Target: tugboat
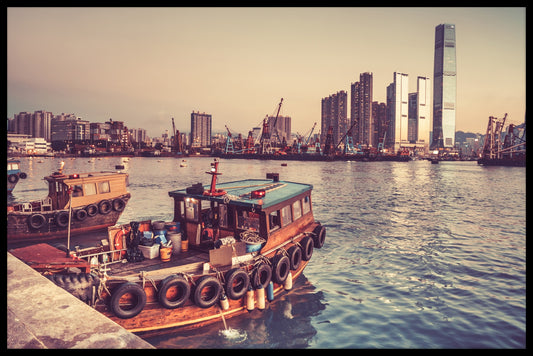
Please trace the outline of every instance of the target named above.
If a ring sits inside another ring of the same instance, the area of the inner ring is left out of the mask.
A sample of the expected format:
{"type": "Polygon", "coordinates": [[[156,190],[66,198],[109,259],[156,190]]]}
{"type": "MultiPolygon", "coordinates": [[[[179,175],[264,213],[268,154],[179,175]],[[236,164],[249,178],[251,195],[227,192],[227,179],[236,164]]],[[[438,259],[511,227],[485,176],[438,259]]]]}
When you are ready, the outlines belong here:
{"type": "Polygon", "coordinates": [[[69,232],[73,236],[82,233],[98,230],[104,230],[108,227],[115,225],[131,196],[126,189],[128,182],[128,174],[116,172],[102,172],[63,174],[64,162],[61,162],[60,170],[44,178],[48,183],[49,189],[48,195],[42,199],[23,203],[10,204],[7,208],[7,236],[8,242],[28,241],[38,241],[68,237],[69,232]]]}
{"type": "MultiPolygon", "coordinates": [[[[249,179],[217,184],[219,162],[215,159],[208,174],[212,176],[210,185],[195,184],[185,189],[175,190],[168,193],[174,200],[174,221],[170,223],[143,221],[108,228],[110,242],[124,240],[126,248],[114,249],[122,244],[109,243],[109,249],[101,246],[101,252],[76,251],[75,258],[82,264],[91,261],[92,273],[69,274],[65,271],[41,271],[57,284],[77,295],[100,312],[131,332],[145,334],[153,331],[187,329],[201,326],[258,309],[265,309],[282,291],[291,289],[293,281],[302,274],[315,249],[323,247],[327,229],[314,219],[311,198],[312,185],[279,180],[279,173],[268,173],[266,179],[249,179]],[[174,229],[174,234],[167,233],[166,240],[160,229],[167,225],[167,231],[174,229]],[[85,294],[80,286],[73,286],[73,281],[82,281],[85,294]],[[140,249],[144,258],[137,259],[135,249],[140,249]],[[174,246],[173,253],[167,253],[168,245],[174,246]]],[[[10,252],[27,263],[32,259],[19,248],[10,252]]]]}
{"type": "Polygon", "coordinates": [[[26,179],[28,175],[20,170],[20,160],[14,159],[9,159],[7,162],[7,195],[11,194],[16,185],[20,179],[26,179]]]}

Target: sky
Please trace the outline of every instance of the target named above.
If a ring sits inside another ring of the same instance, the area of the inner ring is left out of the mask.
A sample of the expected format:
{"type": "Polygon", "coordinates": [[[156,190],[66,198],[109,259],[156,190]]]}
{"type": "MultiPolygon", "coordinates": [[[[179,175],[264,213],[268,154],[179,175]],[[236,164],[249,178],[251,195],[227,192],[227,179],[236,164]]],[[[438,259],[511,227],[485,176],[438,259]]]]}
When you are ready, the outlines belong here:
{"type": "Polygon", "coordinates": [[[213,131],[224,131],[226,126],[234,133],[246,135],[268,115],[276,115],[279,102],[283,99],[280,115],[292,117],[292,131],[307,135],[316,121],[319,130],[321,117],[321,99],[342,90],[350,94],[350,84],[359,81],[360,73],[373,72],[373,101],[386,102],[386,88],[393,80],[394,71],[409,74],[409,92],[416,92],[416,76],[433,77],[433,63],[435,27],[443,23],[456,24],[457,91],[456,130],[485,134],[489,115],[501,118],[507,113],[507,123],[519,124],[525,121],[526,81],[526,11],[524,7],[394,8],[332,7],[305,8],[297,7],[208,8],[168,7],[115,8],[7,7],[7,117],[11,118],[20,112],[48,111],[54,114],[70,113],[90,122],[123,121],[128,128],[145,128],[150,138],[172,130],[171,117],[180,132],[190,132],[190,117],[193,110],[212,114],[213,131]]]}

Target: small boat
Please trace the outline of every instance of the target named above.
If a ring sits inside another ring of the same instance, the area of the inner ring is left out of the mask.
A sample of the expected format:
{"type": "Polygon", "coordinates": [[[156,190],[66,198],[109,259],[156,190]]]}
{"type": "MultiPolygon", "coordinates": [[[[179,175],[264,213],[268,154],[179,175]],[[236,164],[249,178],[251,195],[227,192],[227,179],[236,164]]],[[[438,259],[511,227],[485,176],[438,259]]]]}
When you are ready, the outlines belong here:
{"type": "Polygon", "coordinates": [[[182,160],[180,163],[180,167],[187,167],[187,164],[185,160],[182,160]]]}
{"type": "Polygon", "coordinates": [[[302,274],[315,249],[323,247],[327,229],[314,219],[311,199],[312,185],[279,180],[279,173],[268,173],[266,179],[248,179],[217,184],[218,164],[216,160],[210,165],[211,185],[203,186],[200,182],[184,189],[169,191],[169,196],[174,199],[174,221],[167,223],[160,221],[142,221],[108,228],[108,242],[97,248],[88,248],[74,252],[71,257],[80,264],[80,270],[90,265],[92,273],[80,272],[74,276],[57,267],[65,261],[55,261],[53,270],[47,272],[45,263],[33,259],[31,251],[20,249],[10,250],[15,256],[33,266],[40,266],[40,271],[56,284],[76,295],[97,310],[129,331],[144,334],[166,330],[176,331],[218,322],[237,315],[267,308],[284,291],[290,291],[293,281],[302,274]],[[166,227],[166,239],[163,232],[166,227]]]}
{"type": "Polygon", "coordinates": [[[11,194],[16,185],[20,179],[27,179],[27,174],[21,171],[20,166],[20,160],[14,159],[8,159],[7,164],[7,194],[11,194]]]}
{"type": "Polygon", "coordinates": [[[48,195],[42,199],[23,203],[10,204],[7,208],[7,238],[9,242],[24,241],[37,241],[67,237],[69,232],[72,236],[82,233],[99,230],[104,230],[108,227],[115,225],[131,196],[126,188],[128,184],[128,174],[117,172],[102,172],[63,174],[64,161],[62,162],[59,171],[43,178],[48,182],[49,190],[48,195]]]}

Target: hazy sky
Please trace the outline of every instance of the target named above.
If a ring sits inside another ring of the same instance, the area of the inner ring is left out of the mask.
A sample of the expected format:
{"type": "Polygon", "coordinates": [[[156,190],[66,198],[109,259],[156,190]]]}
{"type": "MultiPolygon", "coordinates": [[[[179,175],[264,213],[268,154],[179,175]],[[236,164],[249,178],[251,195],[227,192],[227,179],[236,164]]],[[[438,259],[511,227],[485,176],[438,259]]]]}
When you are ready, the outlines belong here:
{"type": "Polygon", "coordinates": [[[350,95],[350,84],[359,80],[360,73],[373,72],[374,101],[386,102],[386,88],[392,81],[394,71],[409,74],[410,91],[416,91],[416,76],[433,77],[433,63],[435,27],[442,23],[456,24],[457,74],[457,95],[456,130],[485,133],[489,116],[501,117],[508,112],[508,122],[519,124],[525,120],[526,48],[526,9],[517,7],[507,8],[239,8],[46,8],[7,8],[7,74],[8,84],[7,117],[23,111],[47,110],[55,114],[72,113],[90,122],[123,121],[130,128],[145,128],[153,138],[172,128],[171,117],[180,131],[190,133],[190,115],[193,110],[213,115],[213,130],[223,130],[226,124],[232,132],[246,134],[267,115],[275,115],[280,99],[284,99],[280,114],[292,117],[292,131],[306,134],[315,121],[320,128],[321,99],[343,89],[350,95]]]}

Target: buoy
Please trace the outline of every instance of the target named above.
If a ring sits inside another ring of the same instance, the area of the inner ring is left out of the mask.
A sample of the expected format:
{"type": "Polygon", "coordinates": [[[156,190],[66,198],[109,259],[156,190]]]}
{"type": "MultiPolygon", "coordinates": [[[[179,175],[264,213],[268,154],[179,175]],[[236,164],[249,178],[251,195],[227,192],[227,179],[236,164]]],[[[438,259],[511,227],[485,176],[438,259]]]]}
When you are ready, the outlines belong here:
{"type": "Polygon", "coordinates": [[[255,307],[254,304],[254,292],[251,286],[250,286],[247,291],[246,296],[246,307],[249,312],[253,311],[255,307]]]}
{"type": "Polygon", "coordinates": [[[222,310],[228,310],[229,308],[229,301],[225,293],[222,293],[220,300],[220,302],[222,310]]]}
{"type": "Polygon", "coordinates": [[[291,290],[293,285],[292,280],[292,274],[289,272],[285,281],[284,285],[284,289],[287,290],[291,290]]]}
{"type": "Polygon", "coordinates": [[[265,308],[265,290],[261,284],[257,290],[257,306],[259,310],[264,310],[265,308]]]}
{"type": "Polygon", "coordinates": [[[267,291],[266,289],[267,295],[267,300],[270,302],[274,300],[274,286],[272,281],[270,281],[267,287],[267,291]]]}

